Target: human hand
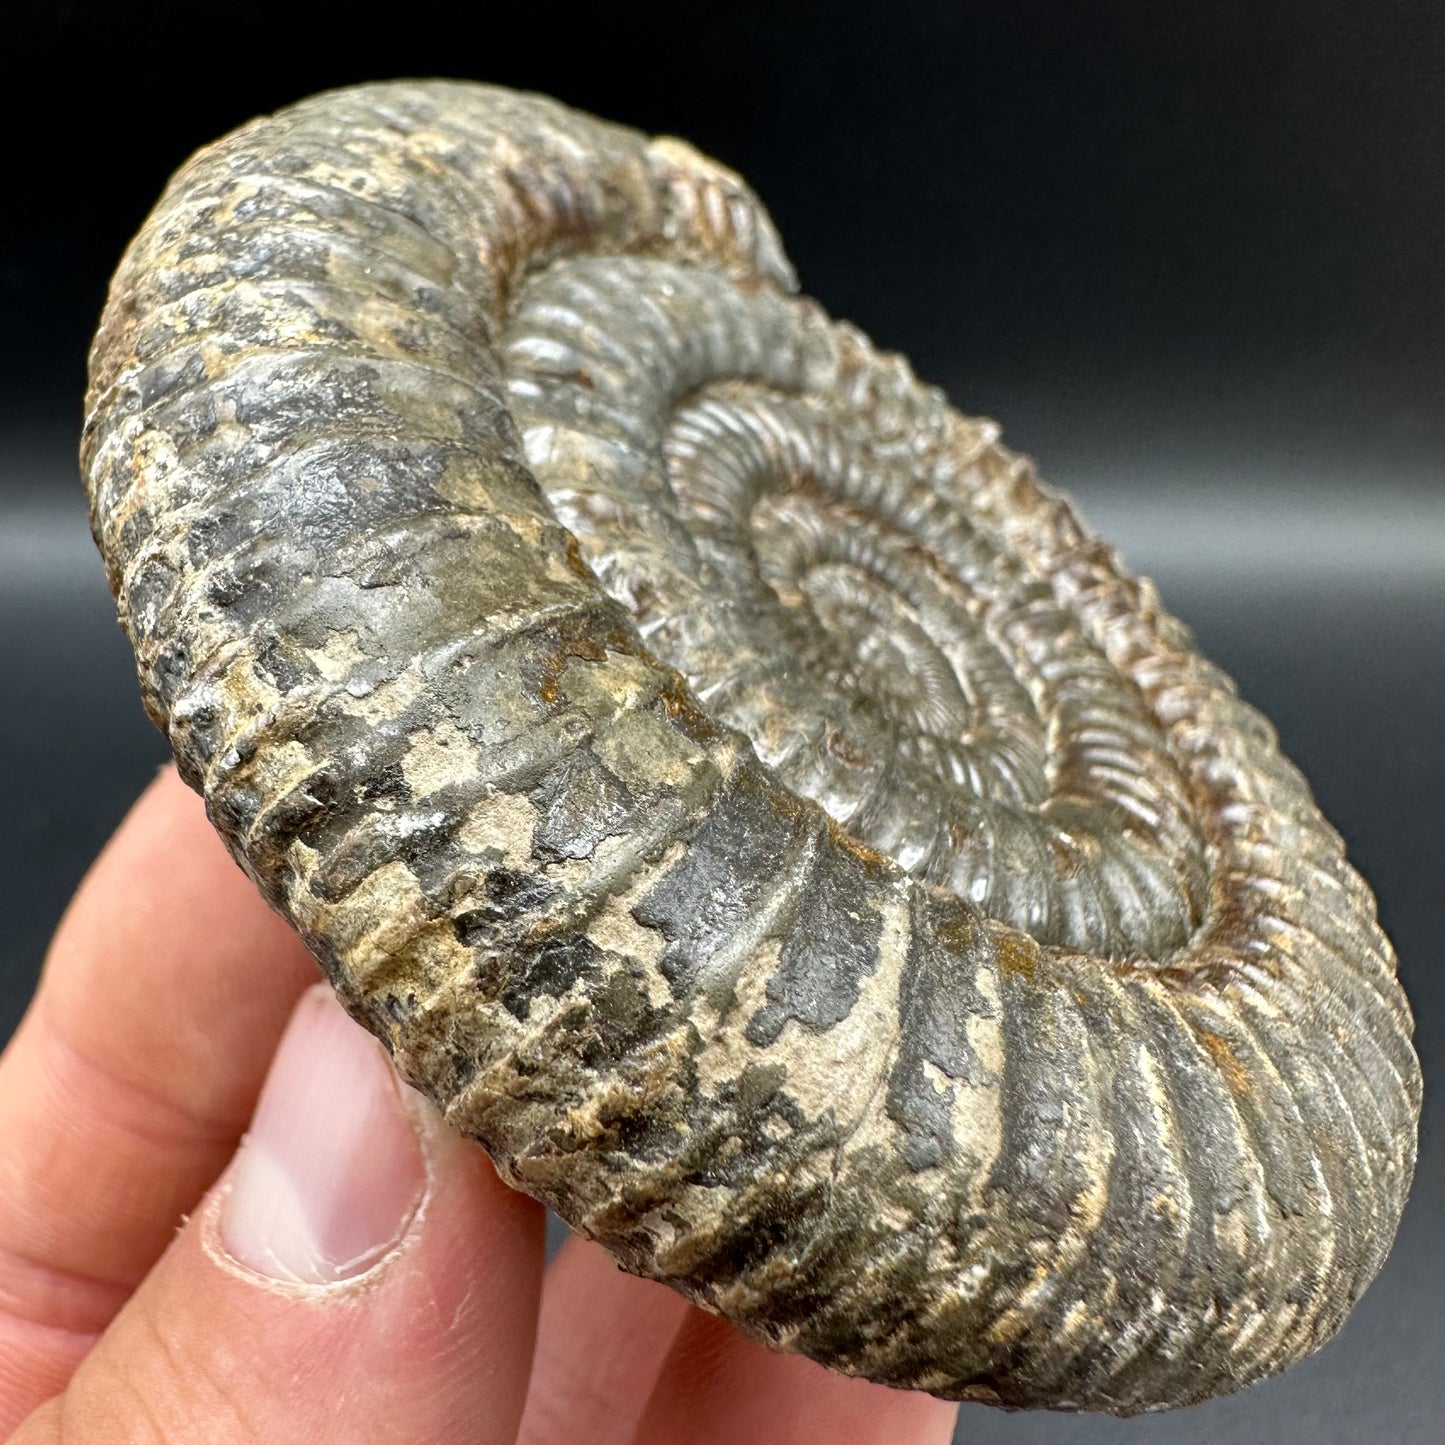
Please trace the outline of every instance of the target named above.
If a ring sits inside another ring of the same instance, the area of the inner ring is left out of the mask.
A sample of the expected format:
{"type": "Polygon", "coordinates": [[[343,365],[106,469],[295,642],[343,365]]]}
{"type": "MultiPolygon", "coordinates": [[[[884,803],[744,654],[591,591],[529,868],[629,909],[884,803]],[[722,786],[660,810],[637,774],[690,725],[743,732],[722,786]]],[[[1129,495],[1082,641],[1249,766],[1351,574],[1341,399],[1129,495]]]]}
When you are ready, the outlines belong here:
{"type": "Polygon", "coordinates": [[[803,1358],[770,1353],[660,1286],[621,1274],[600,1248],[574,1237],[544,1271],[542,1207],[501,1184],[482,1150],[447,1130],[433,1106],[399,1084],[380,1046],[342,1014],[300,943],[225,854],[195,798],[168,768],[142,797],[83,883],[55,938],[35,1000],[0,1061],[0,1438],[22,1445],[256,1441],[404,1445],[582,1442],[592,1445],[946,1445],[956,1407],[831,1374],[803,1358]]]}

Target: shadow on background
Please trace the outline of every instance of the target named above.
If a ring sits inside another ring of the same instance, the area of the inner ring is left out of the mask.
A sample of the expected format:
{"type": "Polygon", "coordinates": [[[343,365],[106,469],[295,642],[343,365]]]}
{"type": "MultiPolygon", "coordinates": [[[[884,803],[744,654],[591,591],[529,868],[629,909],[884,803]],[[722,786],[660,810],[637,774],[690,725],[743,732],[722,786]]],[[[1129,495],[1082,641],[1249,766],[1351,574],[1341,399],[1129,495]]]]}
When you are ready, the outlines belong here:
{"type": "MultiPolygon", "coordinates": [[[[1376,893],[1416,1010],[1427,1082],[1445,1065],[1445,987],[1436,964],[1441,922],[1445,688],[1445,283],[1438,260],[1445,215],[1445,20],[1412,3],[1153,6],[1109,0],[1076,11],[1040,3],[736,6],[723,23],[680,6],[641,5],[567,26],[463,20],[450,29],[339,30],[257,3],[244,25],[160,1],[123,7],[13,5],[0,20],[0,50],[55,73],[46,129],[16,114],[18,190],[33,202],[0,240],[0,645],[0,771],[7,813],[0,839],[0,1039],[20,1016],[54,922],[89,859],[167,751],[140,711],[132,668],[90,540],[75,463],[85,348],[115,259],[169,172],[190,150],[252,114],[324,86],[390,74],[462,74],[540,89],[619,120],[682,133],[746,173],[772,208],[808,291],[915,361],[965,411],[992,414],[1162,595],[1277,728],[1376,893]],[[116,87],[126,67],[167,77],[165,95],[116,87]],[[646,59],[638,37],[660,25],[676,63],[646,59]]],[[[974,1442],[1293,1442],[1412,1445],[1441,1438],[1445,1331],[1445,1150],[1433,1091],[1428,1091],[1420,1174],[1396,1252],[1338,1342],[1296,1370],[1241,1397],[1138,1423],[965,1411],[959,1439],[974,1442]]]]}

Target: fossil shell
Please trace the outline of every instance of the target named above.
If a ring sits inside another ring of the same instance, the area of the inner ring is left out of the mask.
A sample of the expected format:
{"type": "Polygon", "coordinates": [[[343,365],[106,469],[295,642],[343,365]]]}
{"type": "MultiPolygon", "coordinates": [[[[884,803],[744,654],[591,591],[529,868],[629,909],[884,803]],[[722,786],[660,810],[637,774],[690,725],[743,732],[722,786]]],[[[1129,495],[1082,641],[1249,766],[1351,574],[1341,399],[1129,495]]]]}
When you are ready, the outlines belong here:
{"type": "Polygon", "coordinates": [[[1408,1008],[1371,897],[1265,722],[1023,459],[856,332],[801,298],[767,215],[739,179],[677,140],[652,140],[537,98],[471,84],[412,81],[330,92],[244,126],[184,165],[124,257],[93,349],[84,458],[94,522],[151,713],[235,856],[313,949],[349,1009],[502,1172],[636,1272],[665,1281],[767,1343],[879,1381],[1012,1405],[1136,1412],[1233,1390],[1299,1358],[1333,1334],[1386,1256],[1412,1175],[1420,1090],[1408,1008]]]}

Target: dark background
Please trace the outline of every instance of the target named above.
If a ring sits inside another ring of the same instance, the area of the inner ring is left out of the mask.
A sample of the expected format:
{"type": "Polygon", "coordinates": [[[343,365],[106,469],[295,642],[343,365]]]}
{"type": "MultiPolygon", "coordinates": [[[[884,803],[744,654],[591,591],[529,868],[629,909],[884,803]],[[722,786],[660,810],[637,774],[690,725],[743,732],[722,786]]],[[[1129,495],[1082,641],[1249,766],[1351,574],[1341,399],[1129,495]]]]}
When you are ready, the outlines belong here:
{"type": "MultiPolygon", "coordinates": [[[[1445,990],[1439,972],[1445,685],[1445,12],[1432,0],[1254,0],[933,3],[597,4],[576,15],[556,5],[346,6],[133,3],[9,4],[0,16],[7,143],[0,171],[0,886],[0,1040],[25,1006],[49,931],[87,861],[165,752],[144,717],[86,525],[75,459],[87,346],[111,267],[172,169],[193,149],[253,115],[327,86],[405,74],[469,76],[544,91],[613,119],[683,135],[748,176],[771,208],[807,290],[945,387],[961,409],[994,415],[1179,613],[1277,727],[1377,894],[1416,1008],[1427,1080],[1445,1061],[1445,990]]],[[[1427,1099],[1420,1173],[1396,1252],[1340,1339],[1299,1369],[1234,1399],[1135,1423],[965,1411],[959,1438],[979,1442],[1438,1442],[1445,1431],[1445,1155],[1434,1094],[1427,1099]]]]}

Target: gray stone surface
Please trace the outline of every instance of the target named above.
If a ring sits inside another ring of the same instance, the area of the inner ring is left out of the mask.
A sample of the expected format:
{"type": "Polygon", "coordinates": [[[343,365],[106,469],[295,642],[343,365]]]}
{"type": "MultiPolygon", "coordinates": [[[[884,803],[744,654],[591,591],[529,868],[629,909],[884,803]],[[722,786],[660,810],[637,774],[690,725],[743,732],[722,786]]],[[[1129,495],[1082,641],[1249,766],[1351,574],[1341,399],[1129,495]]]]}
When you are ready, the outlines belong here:
{"type": "Polygon", "coordinates": [[[856,334],[787,296],[788,268],[745,188],[689,151],[477,88],[382,88],[309,102],[193,161],[127,258],[97,347],[87,461],[100,538],[140,662],[145,699],[244,865],[307,938],[353,1011],[513,1179],[612,1250],[770,1342],[863,1374],[968,1398],[1129,1412],[1239,1388],[1331,1335],[1384,1257],[1409,1183],[1419,1094],[1408,1016],[1370,897],[1265,724],[1028,466],[856,334]]]}

